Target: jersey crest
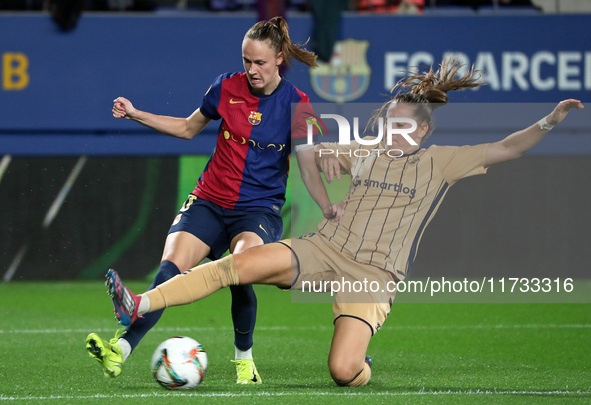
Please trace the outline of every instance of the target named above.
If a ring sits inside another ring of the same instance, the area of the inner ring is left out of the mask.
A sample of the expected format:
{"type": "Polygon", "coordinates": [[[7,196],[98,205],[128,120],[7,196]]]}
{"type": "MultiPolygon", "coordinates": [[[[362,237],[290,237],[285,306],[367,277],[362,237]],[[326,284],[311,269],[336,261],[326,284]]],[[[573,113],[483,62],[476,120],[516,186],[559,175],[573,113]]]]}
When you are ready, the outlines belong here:
{"type": "Polygon", "coordinates": [[[248,122],[253,125],[257,125],[260,124],[262,115],[263,114],[255,111],[251,111],[251,112],[248,118],[248,122]]]}

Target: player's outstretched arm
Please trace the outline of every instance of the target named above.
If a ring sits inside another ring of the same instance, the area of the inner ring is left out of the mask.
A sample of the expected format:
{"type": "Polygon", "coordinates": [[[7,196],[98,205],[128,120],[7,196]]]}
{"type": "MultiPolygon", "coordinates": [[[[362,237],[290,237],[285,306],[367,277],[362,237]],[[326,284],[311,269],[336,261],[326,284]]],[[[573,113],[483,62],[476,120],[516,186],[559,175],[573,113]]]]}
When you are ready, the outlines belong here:
{"type": "Polygon", "coordinates": [[[486,159],[486,167],[505,161],[517,159],[541,141],[545,135],[549,133],[552,127],[562,122],[570,111],[574,108],[578,110],[585,108],[579,100],[569,99],[560,102],[551,113],[538,122],[522,130],[515,132],[504,139],[498,142],[493,143],[489,146],[486,159]]]}
{"type": "Polygon", "coordinates": [[[191,139],[203,130],[211,120],[203,115],[198,109],[187,118],[182,118],[158,115],[153,114],[136,109],[130,101],[123,97],[118,97],[114,102],[112,113],[115,118],[124,118],[133,120],[164,134],[184,139],[191,139]]]}

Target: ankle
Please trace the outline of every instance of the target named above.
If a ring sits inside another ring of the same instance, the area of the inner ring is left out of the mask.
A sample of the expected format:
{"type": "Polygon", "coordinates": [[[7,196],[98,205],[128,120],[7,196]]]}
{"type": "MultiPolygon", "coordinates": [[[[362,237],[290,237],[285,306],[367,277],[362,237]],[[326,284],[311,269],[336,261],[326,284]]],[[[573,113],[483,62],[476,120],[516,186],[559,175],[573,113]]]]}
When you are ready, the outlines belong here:
{"type": "Polygon", "coordinates": [[[240,360],[251,359],[253,358],[252,353],[252,348],[247,349],[249,350],[243,351],[239,349],[240,348],[235,347],[235,360],[240,360]]]}

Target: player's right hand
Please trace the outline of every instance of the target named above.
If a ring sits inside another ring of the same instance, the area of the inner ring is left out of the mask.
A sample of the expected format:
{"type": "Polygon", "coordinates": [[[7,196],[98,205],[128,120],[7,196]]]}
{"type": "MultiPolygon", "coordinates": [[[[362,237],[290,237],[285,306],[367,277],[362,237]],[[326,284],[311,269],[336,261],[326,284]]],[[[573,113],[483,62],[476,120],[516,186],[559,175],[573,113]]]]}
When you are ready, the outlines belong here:
{"type": "Polygon", "coordinates": [[[112,109],[113,117],[117,118],[121,118],[132,119],[136,110],[130,101],[123,97],[119,97],[114,100],[114,104],[112,109]]]}
{"type": "Polygon", "coordinates": [[[339,205],[340,204],[331,203],[322,209],[324,217],[327,219],[333,219],[339,222],[340,222],[344,214],[344,208],[339,205]]]}

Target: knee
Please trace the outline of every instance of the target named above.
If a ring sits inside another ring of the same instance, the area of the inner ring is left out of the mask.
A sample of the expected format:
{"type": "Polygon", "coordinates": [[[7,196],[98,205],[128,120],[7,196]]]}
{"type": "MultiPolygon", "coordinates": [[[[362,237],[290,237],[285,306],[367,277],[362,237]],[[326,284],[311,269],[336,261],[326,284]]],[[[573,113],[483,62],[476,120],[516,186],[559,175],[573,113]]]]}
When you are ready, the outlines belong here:
{"type": "Polygon", "coordinates": [[[332,378],[336,384],[341,386],[346,385],[353,380],[362,370],[364,366],[351,361],[350,358],[341,358],[339,359],[330,359],[328,364],[330,373],[332,378]]]}
{"type": "Polygon", "coordinates": [[[186,270],[192,267],[189,263],[189,258],[181,253],[174,251],[167,251],[169,252],[164,252],[161,261],[161,265],[167,262],[174,263],[180,269],[181,267],[186,270]]]}
{"type": "Polygon", "coordinates": [[[230,251],[233,253],[239,253],[250,248],[264,244],[264,242],[260,236],[253,232],[247,231],[239,234],[234,237],[231,242],[230,247],[230,251]]]}

